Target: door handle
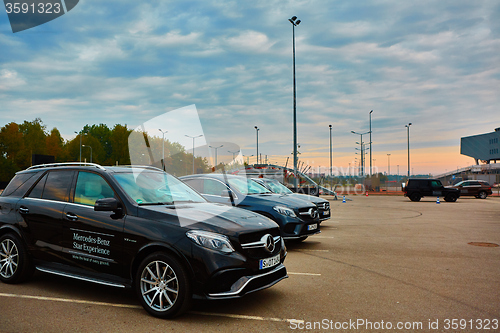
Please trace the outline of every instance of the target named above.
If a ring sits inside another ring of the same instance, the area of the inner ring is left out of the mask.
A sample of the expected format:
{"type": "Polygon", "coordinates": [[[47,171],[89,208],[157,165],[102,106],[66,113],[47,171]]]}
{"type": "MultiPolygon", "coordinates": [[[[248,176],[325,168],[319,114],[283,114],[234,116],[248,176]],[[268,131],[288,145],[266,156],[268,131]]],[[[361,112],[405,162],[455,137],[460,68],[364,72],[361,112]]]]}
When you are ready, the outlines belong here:
{"type": "Polygon", "coordinates": [[[78,220],[78,216],[72,213],[68,213],[70,212],[66,213],[66,216],[68,220],[74,221],[78,220]]]}
{"type": "Polygon", "coordinates": [[[21,214],[25,214],[29,213],[29,209],[26,207],[21,207],[20,206],[19,211],[21,214]]]}

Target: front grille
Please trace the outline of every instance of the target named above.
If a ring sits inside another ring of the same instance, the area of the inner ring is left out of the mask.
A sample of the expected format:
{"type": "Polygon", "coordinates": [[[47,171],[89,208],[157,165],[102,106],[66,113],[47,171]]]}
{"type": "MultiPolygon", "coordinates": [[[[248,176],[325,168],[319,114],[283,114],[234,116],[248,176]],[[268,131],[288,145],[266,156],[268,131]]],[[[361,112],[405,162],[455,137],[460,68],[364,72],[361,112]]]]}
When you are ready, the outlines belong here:
{"type": "Polygon", "coordinates": [[[313,222],[318,220],[318,211],[317,207],[311,208],[313,207],[309,208],[300,208],[298,217],[302,220],[306,222],[313,222]]]}
{"type": "Polygon", "coordinates": [[[268,229],[268,230],[247,234],[240,235],[240,242],[241,252],[247,256],[248,258],[257,259],[265,258],[280,253],[281,249],[281,238],[279,229],[268,229]],[[274,244],[274,249],[271,253],[265,248],[264,243],[261,242],[262,238],[269,233],[272,236],[274,244]]]}
{"type": "Polygon", "coordinates": [[[329,209],[330,207],[329,202],[323,202],[325,203],[320,203],[316,204],[316,205],[319,210],[323,210],[325,211],[329,209]]]}

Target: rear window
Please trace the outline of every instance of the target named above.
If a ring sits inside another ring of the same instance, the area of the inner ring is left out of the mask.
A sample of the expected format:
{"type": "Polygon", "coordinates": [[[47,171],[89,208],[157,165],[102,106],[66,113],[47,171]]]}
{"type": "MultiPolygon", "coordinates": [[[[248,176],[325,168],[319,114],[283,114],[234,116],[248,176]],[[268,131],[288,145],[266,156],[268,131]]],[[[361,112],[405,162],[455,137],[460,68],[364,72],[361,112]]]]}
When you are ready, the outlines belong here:
{"type": "Polygon", "coordinates": [[[69,190],[71,186],[74,173],[74,171],[64,170],[58,170],[56,171],[51,171],[44,176],[37,184],[33,189],[29,195],[30,198],[43,198],[41,199],[60,201],[67,202],[69,198],[69,190]]]}
{"type": "Polygon", "coordinates": [[[39,178],[33,176],[41,174],[38,172],[31,172],[25,173],[16,174],[12,180],[9,183],[5,189],[0,196],[9,196],[13,194],[18,196],[22,196],[26,190],[28,190],[31,185],[39,178]]]}

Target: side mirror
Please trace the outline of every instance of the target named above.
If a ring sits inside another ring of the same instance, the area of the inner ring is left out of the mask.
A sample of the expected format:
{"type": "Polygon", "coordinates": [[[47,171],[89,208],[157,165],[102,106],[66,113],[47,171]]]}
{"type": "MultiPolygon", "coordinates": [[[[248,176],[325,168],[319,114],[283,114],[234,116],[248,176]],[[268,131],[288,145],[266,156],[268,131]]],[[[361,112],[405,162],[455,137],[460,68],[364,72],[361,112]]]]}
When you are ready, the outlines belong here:
{"type": "Polygon", "coordinates": [[[122,210],[121,203],[115,198],[102,198],[104,199],[99,199],[95,202],[94,207],[94,211],[103,211],[118,212],[122,210]]]}

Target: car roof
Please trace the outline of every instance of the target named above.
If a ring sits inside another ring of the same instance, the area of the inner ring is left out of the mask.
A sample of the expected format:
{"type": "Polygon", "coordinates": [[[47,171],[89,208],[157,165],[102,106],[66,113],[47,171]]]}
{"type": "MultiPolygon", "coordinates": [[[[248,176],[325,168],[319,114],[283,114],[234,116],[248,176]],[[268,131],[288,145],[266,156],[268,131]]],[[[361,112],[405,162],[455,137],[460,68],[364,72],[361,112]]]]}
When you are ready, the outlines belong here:
{"type": "Polygon", "coordinates": [[[226,179],[230,179],[228,178],[235,179],[247,179],[247,177],[237,175],[229,174],[219,174],[212,173],[208,174],[196,174],[183,176],[179,177],[180,179],[191,178],[199,178],[203,177],[208,178],[213,178],[221,180],[226,179]]]}
{"type": "Polygon", "coordinates": [[[103,172],[129,172],[132,170],[142,170],[140,171],[148,170],[162,172],[162,170],[153,166],[126,165],[120,166],[102,166],[98,164],[93,163],[79,162],[65,162],[63,163],[55,163],[35,165],[28,168],[19,172],[19,173],[32,172],[42,171],[49,170],[71,169],[72,170],[76,169],[81,170],[99,170],[103,172]]]}

